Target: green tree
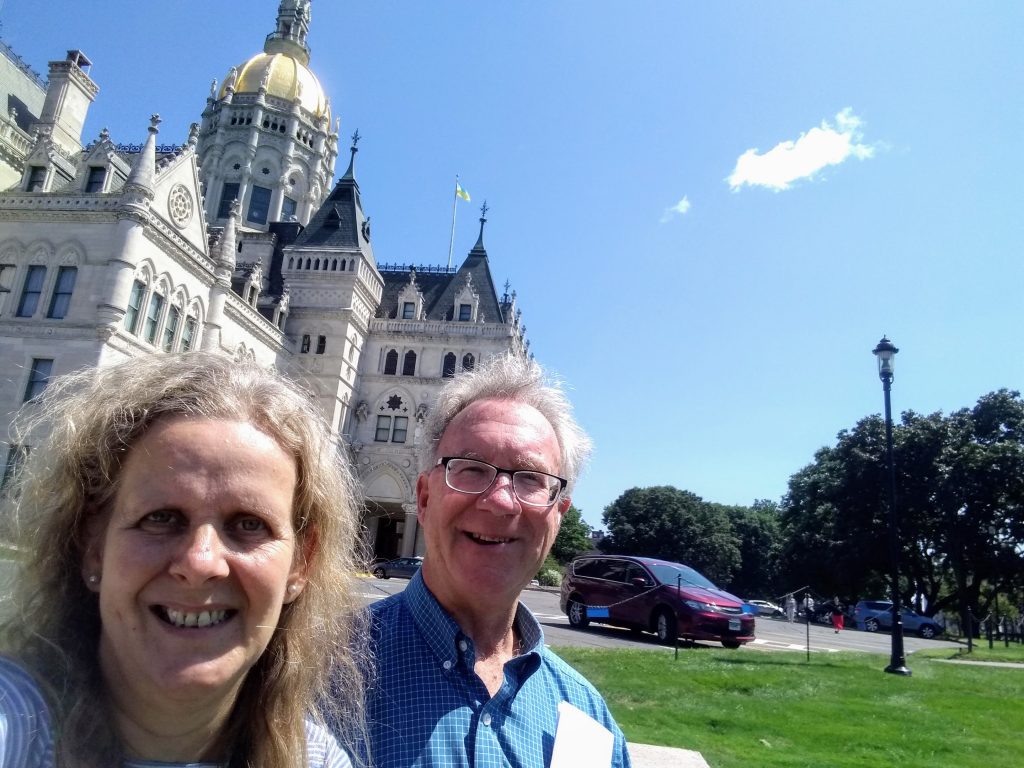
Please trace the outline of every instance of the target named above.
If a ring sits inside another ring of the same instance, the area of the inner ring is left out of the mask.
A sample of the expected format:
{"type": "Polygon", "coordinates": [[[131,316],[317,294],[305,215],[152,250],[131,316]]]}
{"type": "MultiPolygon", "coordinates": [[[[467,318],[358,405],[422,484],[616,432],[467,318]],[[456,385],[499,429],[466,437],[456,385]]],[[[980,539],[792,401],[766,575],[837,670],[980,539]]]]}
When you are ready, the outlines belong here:
{"type": "MultiPolygon", "coordinates": [[[[974,407],[948,415],[905,412],[893,430],[897,490],[896,508],[901,550],[901,593],[905,600],[926,604],[928,614],[951,607],[962,613],[969,606],[986,612],[989,595],[1024,593],[1024,404],[1018,392],[1002,390],[983,396],[974,407]]],[[[791,477],[781,516],[784,542],[782,556],[790,588],[807,582],[820,592],[869,597],[888,595],[888,481],[883,420],[873,415],[837,435],[837,445],[818,450],[814,462],[791,477]]]]}
{"type": "Polygon", "coordinates": [[[565,565],[576,556],[591,549],[591,528],[582,518],[580,510],[571,505],[563,517],[559,531],[550,553],[560,564],[565,565]]]}
{"type": "Polygon", "coordinates": [[[723,511],[729,516],[740,553],[740,563],[729,582],[723,585],[735,594],[747,597],[772,597],[781,593],[779,582],[779,569],[782,539],[779,521],[779,508],[776,502],[768,500],[757,500],[751,507],[737,506],[723,507],[723,511]]]}
{"type": "Polygon", "coordinates": [[[603,520],[609,534],[603,547],[611,552],[651,557],[684,563],[700,571],[717,583],[726,585],[740,565],[740,553],[729,517],[720,505],[709,504],[695,494],[668,486],[629,489],[603,511],[603,520]]]}

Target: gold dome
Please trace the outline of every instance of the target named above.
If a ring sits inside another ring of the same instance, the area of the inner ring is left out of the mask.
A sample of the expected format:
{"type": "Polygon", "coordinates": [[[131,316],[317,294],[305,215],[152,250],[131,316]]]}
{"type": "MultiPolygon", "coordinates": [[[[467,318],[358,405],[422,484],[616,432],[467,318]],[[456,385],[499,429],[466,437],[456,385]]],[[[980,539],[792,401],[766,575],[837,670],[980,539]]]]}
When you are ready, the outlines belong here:
{"type": "MultiPolygon", "coordinates": [[[[289,55],[278,53],[259,53],[239,67],[234,88],[235,93],[255,93],[259,90],[260,84],[266,80],[267,95],[293,101],[299,96],[302,108],[316,117],[325,117],[330,121],[330,111],[328,101],[321,85],[310,69],[289,55]]],[[[219,97],[223,99],[230,77],[229,73],[220,89],[219,97]]]]}

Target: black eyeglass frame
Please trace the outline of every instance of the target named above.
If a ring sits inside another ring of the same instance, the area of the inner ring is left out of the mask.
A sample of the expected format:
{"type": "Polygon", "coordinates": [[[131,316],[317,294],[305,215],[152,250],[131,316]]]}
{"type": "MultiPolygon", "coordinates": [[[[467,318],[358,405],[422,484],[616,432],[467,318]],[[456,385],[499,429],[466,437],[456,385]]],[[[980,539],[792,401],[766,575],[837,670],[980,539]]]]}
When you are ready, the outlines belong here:
{"type": "Polygon", "coordinates": [[[500,474],[507,474],[510,478],[512,490],[515,497],[520,503],[533,507],[548,507],[555,503],[567,486],[567,480],[559,476],[537,470],[502,468],[482,460],[463,456],[449,456],[439,458],[434,467],[445,467],[445,483],[451,489],[457,492],[472,495],[480,495],[487,492],[493,485],[500,474]],[[467,491],[451,486],[448,475],[448,463],[454,460],[461,460],[472,461],[495,469],[495,474],[488,486],[479,491],[467,491]],[[526,473],[543,475],[557,480],[559,484],[558,489],[548,502],[539,504],[522,499],[515,487],[515,476],[519,473],[526,473]]]}

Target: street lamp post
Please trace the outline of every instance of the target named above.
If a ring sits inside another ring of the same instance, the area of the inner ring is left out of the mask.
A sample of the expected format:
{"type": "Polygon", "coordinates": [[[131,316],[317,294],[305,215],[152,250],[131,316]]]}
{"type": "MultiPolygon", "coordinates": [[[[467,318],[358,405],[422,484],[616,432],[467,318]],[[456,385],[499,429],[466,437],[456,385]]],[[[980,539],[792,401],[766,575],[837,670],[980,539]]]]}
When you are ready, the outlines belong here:
{"type": "Polygon", "coordinates": [[[889,481],[889,508],[888,523],[891,573],[892,609],[891,652],[890,663],[884,670],[888,673],[907,676],[912,674],[905,661],[901,603],[899,585],[899,538],[895,503],[896,495],[895,468],[894,464],[890,391],[894,375],[894,356],[899,351],[884,335],[873,351],[878,363],[879,376],[883,384],[885,411],[886,446],[889,481]]]}

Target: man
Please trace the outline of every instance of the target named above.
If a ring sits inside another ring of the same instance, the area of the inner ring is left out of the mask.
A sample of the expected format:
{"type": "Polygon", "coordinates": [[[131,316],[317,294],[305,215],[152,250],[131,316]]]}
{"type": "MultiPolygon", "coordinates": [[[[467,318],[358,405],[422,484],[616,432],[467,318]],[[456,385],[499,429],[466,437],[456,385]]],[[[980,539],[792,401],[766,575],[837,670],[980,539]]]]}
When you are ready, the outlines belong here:
{"type": "Polygon", "coordinates": [[[379,768],[438,766],[545,768],[550,765],[557,735],[559,750],[584,748],[590,737],[568,728],[569,715],[558,716],[566,701],[586,714],[585,723],[613,746],[603,765],[629,768],[625,740],[599,693],[584,678],[546,649],[540,624],[517,598],[547,557],[571,500],[568,494],[589,451],[589,439],[571,417],[571,405],[559,389],[545,384],[538,364],[508,354],[477,371],[459,376],[443,389],[427,423],[416,490],[418,514],[427,548],[422,568],[403,592],[372,606],[372,648],[377,664],[368,702],[370,757],[379,768]]]}

